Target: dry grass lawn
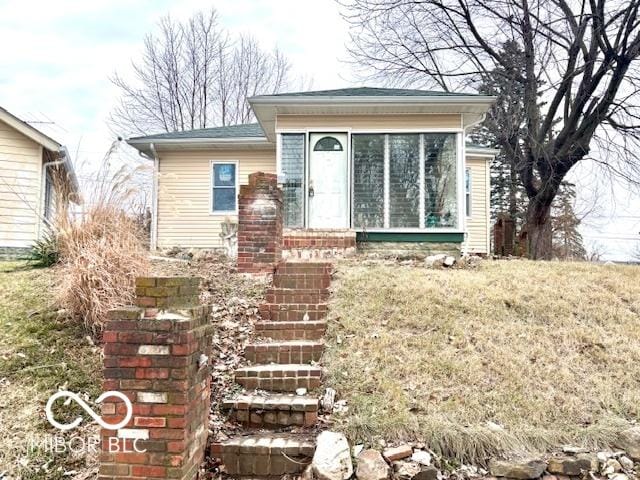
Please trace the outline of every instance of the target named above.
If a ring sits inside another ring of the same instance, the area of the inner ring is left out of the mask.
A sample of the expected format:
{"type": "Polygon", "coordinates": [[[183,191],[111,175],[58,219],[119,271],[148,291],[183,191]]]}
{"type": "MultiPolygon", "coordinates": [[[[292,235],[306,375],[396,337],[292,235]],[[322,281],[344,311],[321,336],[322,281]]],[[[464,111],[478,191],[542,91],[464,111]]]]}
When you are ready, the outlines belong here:
{"type": "Polygon", "coordinates": [[[489,455],[525,451],[545,451],[564,444],[598,447],[609,445],[618,430],[636,419],[640,409],[640,267],[520,261],[486,261],[476,270],[428,270],[421,267],[339,265],[331,314],[327,350],[324,361],[329,371],[329,382],[349,404],[349,411],[338,419],[338,426],[355,442],[373,443],[379,438],[425,441],[432,450],[458,460],[483,462],[489,455]]]}

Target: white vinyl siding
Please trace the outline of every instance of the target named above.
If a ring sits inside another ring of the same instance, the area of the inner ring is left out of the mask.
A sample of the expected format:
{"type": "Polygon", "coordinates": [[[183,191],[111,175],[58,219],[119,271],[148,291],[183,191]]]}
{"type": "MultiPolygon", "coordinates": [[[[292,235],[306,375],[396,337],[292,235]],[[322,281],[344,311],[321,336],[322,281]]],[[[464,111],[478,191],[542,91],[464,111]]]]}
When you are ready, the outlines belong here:
{"type": "Polygon", "coordinates": [[[211,175],[210,170],[212,162],[228,163],[232,159],[238,162],[237,179],[238,185],[248,184],[248,174],[260,171],[268,173],[276,173],[275,150],[204,150],[200,151],[184,151],[158,152],[159,157],[157,219],[157,248],[166,248],[176,246],[188,248],[218,248],[223,246],[220,236],[221,225],[227,218],[237,222],[237,215],[211,215],[211,175]]]}
{"type": "Polygon", "coordinates": [[[471,212],[467,217],[466,226],[467,234],[466,245],[468,253],[489,254],[489,198],[490,194],[489,175],[489,160],[484,158],[475,158],[467,156],[466,161],[467,168],[470,173],[471,193],[470,199],[471,205],[471,212]]]}
{"type": "Polygon", "coordinates": [[[38,237],[41,226],[39,214],[42,208],[41,190],[42,186],[42,147],[5,123],[0,121],[0,247],[30,247],[38,237]]]}

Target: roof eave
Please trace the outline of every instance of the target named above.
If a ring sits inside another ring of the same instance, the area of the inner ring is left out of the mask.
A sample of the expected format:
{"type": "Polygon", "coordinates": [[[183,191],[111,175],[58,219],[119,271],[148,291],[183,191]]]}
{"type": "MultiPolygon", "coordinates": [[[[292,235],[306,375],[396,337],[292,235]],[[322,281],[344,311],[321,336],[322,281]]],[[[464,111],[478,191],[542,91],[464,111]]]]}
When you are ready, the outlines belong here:
{"type": "Polygon", "coordinates": [[[148,138],[135,138],[127,139],[126,142],[131,146],[150,157],[152,156],[152,144],[154,147],[199,148],[204,148],[209,147],[213,148],[254,147],[269,147],[275,145],[265,137],[234,137],[230,138],[162,138],[158,139],[148,138]]]}
{"type": "Polygon", "coordinates": [[[488,105],[492,104],[496,101],[497,97],[493,96],[466,96],[462,95],[458,96],[347,96],[331,96],[315,97],[293,96],[274,96],[267,95],[263,96],[255,96],[248,99],[250,105],[311,105],[318,104],[325,105],[334,103],[339,105],[350,104],[369,104],[373,105],[378,104],[390,105],[397,104],[401,105],[408,104],[437,104],[441,105],[452,104],[473,104],[488,105]]]}

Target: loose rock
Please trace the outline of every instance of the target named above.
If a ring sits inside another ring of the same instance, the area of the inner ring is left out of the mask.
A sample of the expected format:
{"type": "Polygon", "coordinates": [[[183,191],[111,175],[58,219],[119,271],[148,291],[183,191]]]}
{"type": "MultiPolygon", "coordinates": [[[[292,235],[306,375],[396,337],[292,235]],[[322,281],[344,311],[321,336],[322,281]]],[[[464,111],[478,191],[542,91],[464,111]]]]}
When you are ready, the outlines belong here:
{"type": "Polygon", "coordinates": [[[416,476],[420,474],[421,470],[421,466],[415,463],[403,461],[393,462],[394,471],[395,473],[394,477],[399,480],[413,480],[416,476]]]}
{"type": "Polygon", "coordinates": [[[634,463],[629,457],[622,455],[618,460],[624,470],[630,471],[634,469],[634,463]]]}
{"type": "Polygon", "coordinates": [[[626,451],[627,455],[634,461],[640,461],[640,427],[632,427],[620,433],[617,440],[616,446],[626,451]]]}
{"type": "Polygon", "coordinates": [[[315,479],[320,480],[346,480],[350,478],[353,473],[353,468],[351,460],[350,448],[346,437],[340,433],[328,431],[322,431],[317,438],[317,444],[314,456],[312,462],[312,467],[315,479]]]}
{"type": "Polygon", "coordinates": [[[431,454],[423,450],[415,450],[412,455],[411,458],[412,461],[422,465],[427,466],[431,464],[431,460],[432,460],[431,454]]]}
{"type": "Polygon", "coordinates": [[[412,480],[437,480],[438,474],[438,470],[433,466],[423,466],[420,471],[414,476],[412,480]]]}
{"type": "Polygon", "coordinates": [[[589,471],[591,468],[591,460],[587,458],[582,458],[565,456],[563,457],[553,457],[549,459],[547,469],[550,473],[561,474],[571,476],[578,476],[584,471],[589,471]]]}
{"type": "Polygon", "coordinates": [[[534,479],[540,477],[546,468],[546,464],[544,461],[537,459],[528,459],[508,461],[506,460],[496,460],[492,459],[489,463],[489,469],[492,475],[499,477],[507,477],[522,480],[534,479]]]}
{"type": "Polygon", "coordinates": [[[410,445],[404,444],[399,446],[395,447],[386,448],[383,452],[383,456],[387,461],[391,462],[403,459],[412,456],[413,451],[410,445]]]}
{"type": "Polygon", "coordinates": [[[385,480],[389,478],[391,473],[391,469],[377,450],[370,449],[362,451],[357,458],[356,478],[360,480],[385,480]]]}

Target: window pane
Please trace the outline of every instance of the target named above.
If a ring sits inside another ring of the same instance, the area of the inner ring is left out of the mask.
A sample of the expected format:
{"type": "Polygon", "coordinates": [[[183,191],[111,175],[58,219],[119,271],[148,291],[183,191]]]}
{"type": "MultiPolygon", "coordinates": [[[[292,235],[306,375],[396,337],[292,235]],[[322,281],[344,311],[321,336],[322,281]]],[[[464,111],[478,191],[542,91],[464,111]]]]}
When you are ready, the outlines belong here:
{"type": "Polygon", "coordinates": [[[319,140],[315,145],[313,151],[343,151],[343,146],[336,138],[327,136],[329,137],[324,137],[319,140]]]}
{"type": "Polygon", "coordinates": [[[236,186],[236,164],[214,164],[214,186],[236,186]]]}
{"type": "Polygon", "coordinates": [[[354,217],[354,227],[359,228],[380,228],[384,226],[384,135],[353,135],[352,139],[354,178],[354,203],[353,207],[354,217]]]}
{"type": "Polygon", "coordinates": [[[389,224],[391,228],[416,228],[420,226],[419,216],[420,198],[420,158],[419,151],[420,143],[418,134],[408,134],[406,135],[389,135],[389,146],[390,166],[389,185],[390,189],[389,196],[390,203],[389,208],[389,224]]]}
{"type": "Polygon", "coordinates": [[[303,187],[304,171],[304,152],[305,134],[282,134],[281,141],[281,168],[284,179],[282,186],[283,196],[284,226],[291,228],[298,228],[303,226],[304,191],[303,187]]]}
{"type": "Polygon", "coordinates": [[[236,188],[214,188],[213,205],[213,211],[231,212],[236,210],[236,188]]]}
{"type": "Polygon", "coordinates": [[[430,228],[445,227],[455,227],[457,223],[457,217],[456,158],[457,154],[455,134],[435,134],[424,134],[425,162],[425,226],[430,228]]]}

